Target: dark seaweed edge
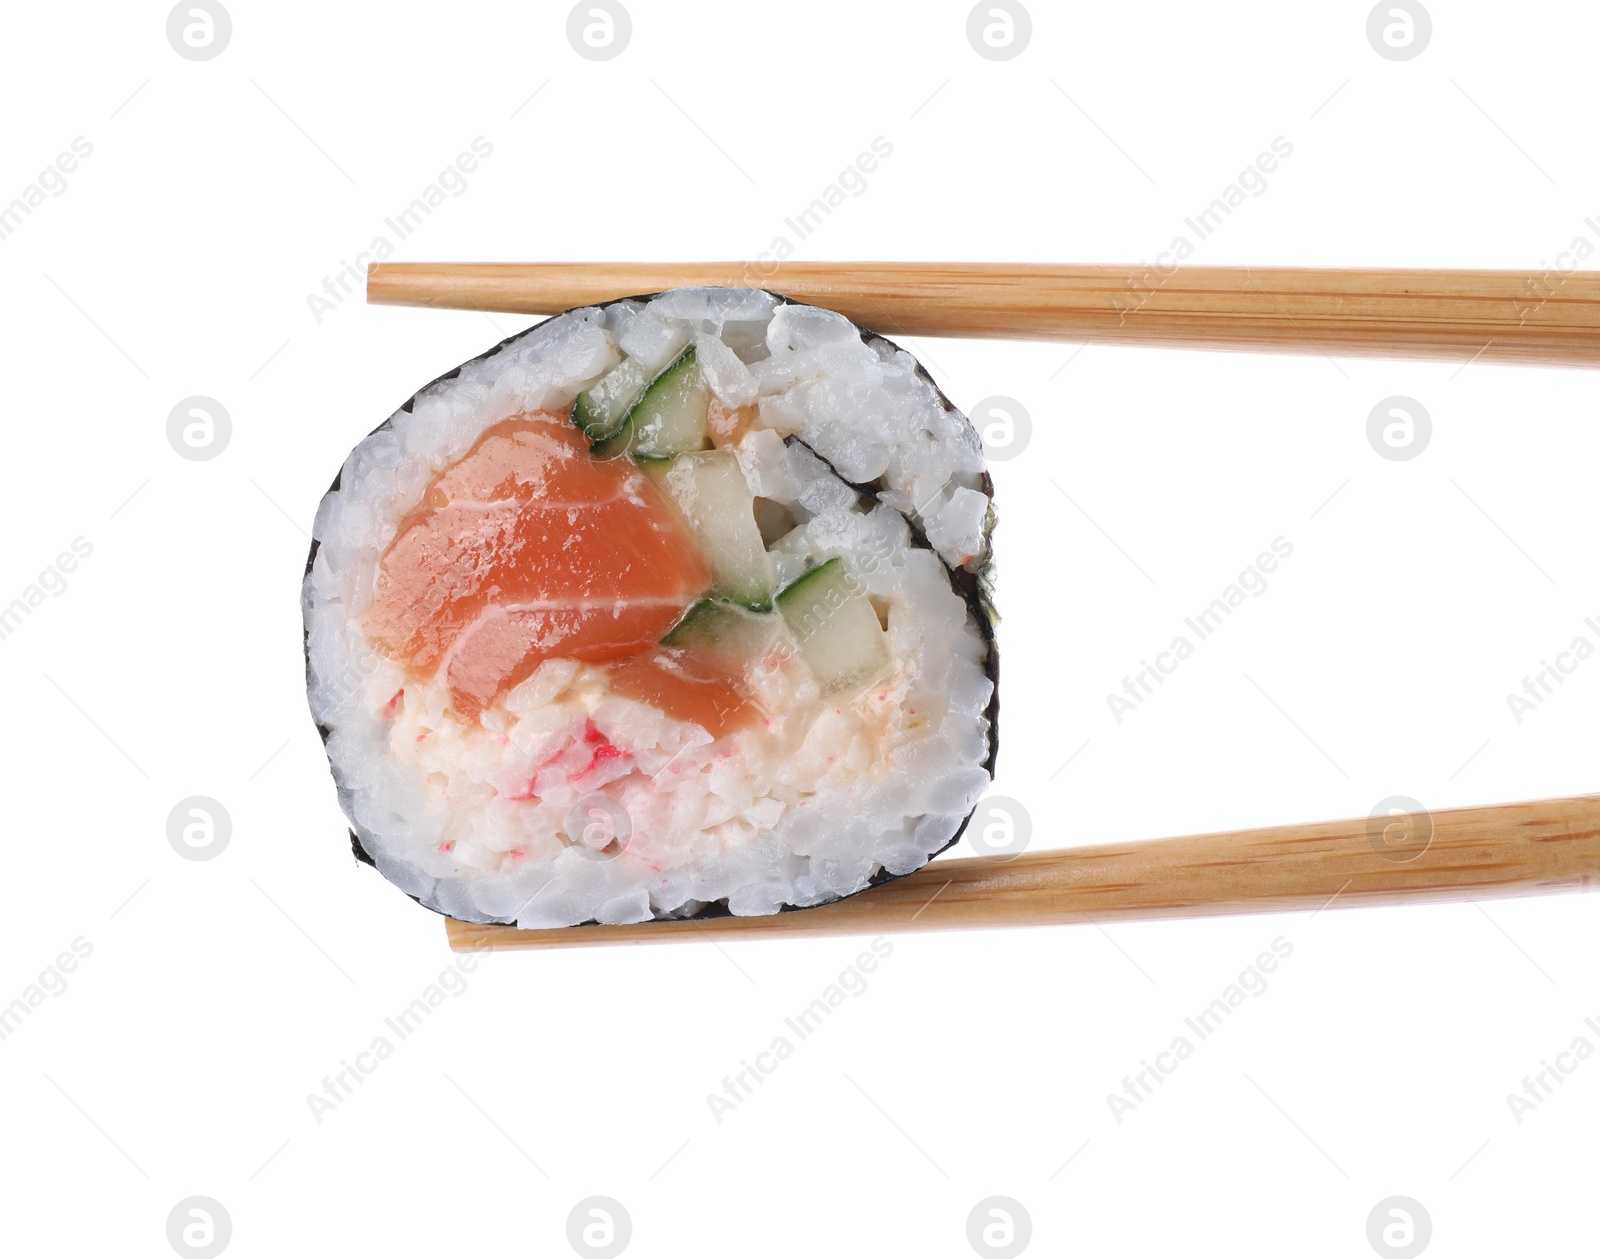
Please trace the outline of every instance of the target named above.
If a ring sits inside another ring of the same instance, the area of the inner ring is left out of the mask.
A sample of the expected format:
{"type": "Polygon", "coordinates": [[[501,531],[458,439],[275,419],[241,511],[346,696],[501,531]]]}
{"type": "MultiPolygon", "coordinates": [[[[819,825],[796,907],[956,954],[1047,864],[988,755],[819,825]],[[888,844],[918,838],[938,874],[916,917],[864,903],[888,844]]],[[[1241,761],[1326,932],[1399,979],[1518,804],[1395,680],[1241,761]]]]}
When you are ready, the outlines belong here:
{"type": "MultiPolygon", "coordinates": [[[[993,781],[998,761],[1000,696],[998,644],[995,629],[997,618],[987,593],[994,562],[992,535],[996,524],[992,475],[985,466],[981,483],[990,503],[991,519],[984,533],[990,549],[983,566],[975,572],[962,567],[952,568],[931,546],[917,522],[897,511],[911,531],[914,546],[934,554],[975,618],[986,647],[985,672],[994,687],[985,715],[989,723],[989,754],[982,766],[993,781]]],[[[419,388],[399,407],[399,412],[410,413],[421,394],[460,375],[465,367],[488,358],[529,335],[553,319],[577,310],[606,308],[627,301],[646,302],[672,289],[652,293],[619,297],[551,315],[512,335],[419,388]]],[[[840,901],[916,873],[959,842],[976,811],[976,806],[965,816],[948,842],[932,853],[919,869],[899,876],[881,868],[860,890],[812,906],[782,905],[777,913],[801,912],[840,901]]],[[[956,407],[917,357],[893,339],[850,320],[866,344],[878,339],[911,359],[916,372],[946,409],[958,415],[976,437],[976,431],[967,414],[956,407]]],[[[884,486],[882,477],[868,483],[852,483],[807,443],[800,442],[842,482],[875,502],[884,486]]],[[[733,916],[724,899],[705,904],[693,914],[648,920],[659,922],[694,921],[733,916]]],[[[352,826],[348,832],[354,859],[377,869],[377,862],[352,826]]],[[[302,647],[306,670],[308,703],[312,683],[308,624],[303,627],[302,647]]],[[[302,595],[321,543],[313,537],[302,579],[302,595]]],[[[816,306],[772,289],[760,289],[785,304],[816,306]]],[[[313,717],[324,748],[333,732],[313,717]]],[[[392,428],[392,415],[367,433],[366,438],[392,428]]],[[[515,925],[512,919],[462,920],[488,925],[515,925]]],[[[343,463],[324,496],[341,488],[343,463]]],[[[413,900],[443,917],[453,916],[424,904],[418,896],[407,893],[413,900]]],[[[564,930],[606,925],[592,919],[564,930]]],[[[343,792],[330,758],[329,769],[337,787],[343,792]]],[[[721,288],[728,286],[683,286],[721,288]]],[[[800,441],[792,436],[785,441],[800,441]]]]}

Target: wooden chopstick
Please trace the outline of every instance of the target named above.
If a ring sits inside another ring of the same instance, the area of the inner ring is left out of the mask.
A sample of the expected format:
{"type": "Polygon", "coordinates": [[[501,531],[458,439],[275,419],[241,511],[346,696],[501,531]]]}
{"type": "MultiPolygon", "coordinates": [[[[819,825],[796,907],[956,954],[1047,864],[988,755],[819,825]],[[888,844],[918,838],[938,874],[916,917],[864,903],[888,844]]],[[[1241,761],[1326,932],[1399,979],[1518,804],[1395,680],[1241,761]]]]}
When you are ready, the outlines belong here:
{"type": "Polygon", "coordinates": [[[767,916],[530,930],[446,920],[450,945],[455,951],[549,948],[684,941],[835,936],[1048,925],[1482,898],[1600,888],[1600,794],[1441,811],[1403,821],[1366,818],[1024,854],[1006,863],[979,858],[936,860],[917,873],[831,905],[767,916]]]}
{"type": "Polygon", "coordinates": [[[762,287],[837,311],[885,335],[986,337],[1163,345],[1177,347],[1600,366],[1600,272],[1551,272],[1218,267],[1136,267],[981,263],[859,263],[786,261],[781,263],[374,263],[368,268],[368,302],[542,314],[685,285],[762,287]]]}

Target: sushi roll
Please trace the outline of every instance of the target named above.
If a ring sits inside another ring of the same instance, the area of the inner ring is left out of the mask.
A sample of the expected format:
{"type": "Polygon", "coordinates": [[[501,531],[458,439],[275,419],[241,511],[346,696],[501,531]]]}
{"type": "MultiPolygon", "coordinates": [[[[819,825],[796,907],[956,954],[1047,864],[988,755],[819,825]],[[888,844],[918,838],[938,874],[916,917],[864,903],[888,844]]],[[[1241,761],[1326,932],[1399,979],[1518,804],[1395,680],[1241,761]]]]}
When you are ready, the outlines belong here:
{"type": "Polygon", "coordinates": [[[317,512],[302,595],[309,698],[357,855],[425,906],[463,920],[535,928],[784,911],[825,904],[918,869],[957,839],[995,769],[998,673],[989,592],[993,496],[978,435],[906,351],[834,313],[758,289],[681,289],[569,311],[534,326],[426,386],[353,449],[317,512]]]}

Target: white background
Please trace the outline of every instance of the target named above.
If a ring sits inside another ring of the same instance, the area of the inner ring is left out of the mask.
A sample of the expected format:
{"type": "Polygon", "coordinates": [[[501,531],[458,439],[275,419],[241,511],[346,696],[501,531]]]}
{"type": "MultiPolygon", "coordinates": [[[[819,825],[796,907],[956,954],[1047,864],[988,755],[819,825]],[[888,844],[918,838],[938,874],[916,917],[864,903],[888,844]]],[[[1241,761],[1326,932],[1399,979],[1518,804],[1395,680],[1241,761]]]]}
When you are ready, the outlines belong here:
{"type": "MultiPolygon", "coordinates": [[[[1366,3],[1034,6],[1031,45],[1004,64],[973,53],[963,3],[666,4],[632,0],[633,42],[614,61],[587,62],[566,43],[564,3],[234,3],[231,45],[206,63],[173,52],[162,4],[11,5],[4,14],[0,204],[18,194],[79,135],[94,152],[0,247],[7,447],[0,604],[20,595],[76,536],[94,552],[0,647],[7,716],[8,851],[0,1003],[19,995],[78,936],[94,951],[0,1046],[0,1187],[7,1253],[168,1255],[167,1212],[193,1193],[225,1204],[236,1254],[567,1254],[566,1214],[590,1193],[626,1204],[636,1254],[968,1254],[967,1212],[992,1193],[1026,1206],[1036,1254],[1368,1255],[1367,1213],[1393,1193],[1425,1204],[1437,1255],[1563,1254],[1591,1244],[1600,1063],[1590,1058],[1518,1125],[1505,1097],[1600,1018],[1597,904],[1586,896],[1143,925],[903,937],[858,994],[719,1125],[705,1099],[853,961],[851,940],[496,956],[318,1124],[305,1100],[450,964],[442,922],[354,862],[303,694],[298,591],[314,508],[349,447],[419,386],[528,321],[343,303],[317,322],[306,300],[479,135],[494,153],[394,255],[406,259],[716,259],[756,255],[878,135],[894,153],[798,250],[798,257],[1136,262],[1153,257],[1277,135],[1294,153],[1194,256],[1193,262],[1541,268],[1600,216],[1593,148],[1593,5],[1432,3],[1433,41],[1414,61],[1385,61],[1366,43],[1366,3]],[[1269,983],[1120,1125],[1105,1100],[1278,936],[1294,948],[1269,983]],[[214,461],[180,460],[164,436],[173,403],[199,393],[225,404],[234,435],[214,461]],[[227,806],[233,840],[214,861],[183,861],[166,842],[168,810],[195,793],[227,806]]],[[[1005,689],[999,791],[1026,804],[1039,848],[1364,814],[1393,793],[1439,808],[1593,790],[1597,659],[1518,725],[1504,698],[1600,614],[1592,556],[1597,378],[1583,371],[926,340],[910,344],[958,405],[1009,394],[1033,415],[1032,445],[997,469],[1005,689]],[[1121,725],[1104,698],[1280,534],[1295,552],[1248,605],[1121,725]],[[1411,462],[1380,459],[1364,436],[1373,403],[1403,393],[1427,406],[1434,437],[1411,462]]]]}

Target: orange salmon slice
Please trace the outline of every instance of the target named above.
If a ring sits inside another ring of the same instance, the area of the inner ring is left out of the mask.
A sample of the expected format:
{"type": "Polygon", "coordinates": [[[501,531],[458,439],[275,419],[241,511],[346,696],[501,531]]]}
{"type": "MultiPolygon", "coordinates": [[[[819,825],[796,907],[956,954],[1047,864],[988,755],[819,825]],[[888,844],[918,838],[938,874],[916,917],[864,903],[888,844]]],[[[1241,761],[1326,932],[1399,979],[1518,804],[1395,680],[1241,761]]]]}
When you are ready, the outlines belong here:
{"type": "Polygon", "coordinates": [[[457,462],[433,479],[418,510],[405,519],[380,563],[373,603],[361,625],[372,644],[423,678],[444,667],[456,715],[470,722],[547,659],[557,656],[592,663],[619,660],[653,645],[711,585],[704,559],[660,491],[626,458],[598,461],[565,415],[537,411],[495,425],[457,462]]]}
{"type": "Polygon", "coordinates": [[[636,655],[609,665],[607,671],[614,692],[647,703],[675,719],[701,725],[715,738],[756,723],[763,715],[743,690],[743,679],[708,656],[690,657],[684,652],[663,651],[636,655]]]}

